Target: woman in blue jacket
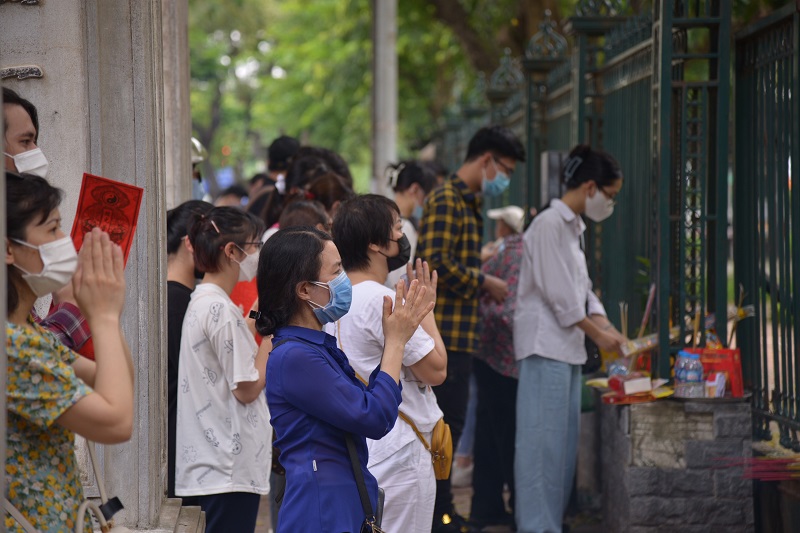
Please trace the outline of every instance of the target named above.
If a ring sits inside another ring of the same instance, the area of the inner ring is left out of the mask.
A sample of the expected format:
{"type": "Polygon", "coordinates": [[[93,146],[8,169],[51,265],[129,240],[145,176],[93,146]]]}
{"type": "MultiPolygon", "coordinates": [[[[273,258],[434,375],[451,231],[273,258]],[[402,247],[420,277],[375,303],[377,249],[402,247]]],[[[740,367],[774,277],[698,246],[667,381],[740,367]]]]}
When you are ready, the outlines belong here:
{"type": "Polygon", "coordinates": [[[286,472],[286,489],[279,516],[278,532],[359,532],[365,516],[346,445],[346,435],[352,435],[372,508],[377,504],[377,483],[366,467],[368,455],[365,438],[380,439],[391,430],[397,418],[401,395],[399,379],[405,344],[434,304],[423,304],[425,289],[413,281],[404,300],[404,285],[399,282],[394,303],[385,296],[383,325],[386,340],[381,363],[372,373],[367,387],[358,380],[344,353],[338,349],[335,338],[321,331],[324,324],[338,320],[350,309],[351,285],[342,267],[340,256],[330,236],[313,228],[295,228],[277,232],[266,244],[261,254],[257,278],[259,300],[256,327],[261,335],[274,335],[274,347],[267,364],[266,390],[280,461],[286,472]]]}

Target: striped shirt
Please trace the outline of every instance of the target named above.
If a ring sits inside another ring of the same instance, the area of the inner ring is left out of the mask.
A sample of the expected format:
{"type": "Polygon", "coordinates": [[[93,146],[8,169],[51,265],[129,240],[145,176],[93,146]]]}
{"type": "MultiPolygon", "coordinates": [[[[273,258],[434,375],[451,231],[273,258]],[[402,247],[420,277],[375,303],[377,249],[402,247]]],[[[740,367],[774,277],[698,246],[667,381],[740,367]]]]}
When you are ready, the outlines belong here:
{"type": "Polygon", "coordinates": [[[477,351],[479,338],[478,298],[483,279],[480,256],[482,229],[481,198],[469,189],[459,177],[455,174],[429,196],[426,202],[420,228],[416,256],[427,261],[432,269],[436,269],[439,276],[435,314],[438,326],[447,350],[470,353],[477,351]]]}

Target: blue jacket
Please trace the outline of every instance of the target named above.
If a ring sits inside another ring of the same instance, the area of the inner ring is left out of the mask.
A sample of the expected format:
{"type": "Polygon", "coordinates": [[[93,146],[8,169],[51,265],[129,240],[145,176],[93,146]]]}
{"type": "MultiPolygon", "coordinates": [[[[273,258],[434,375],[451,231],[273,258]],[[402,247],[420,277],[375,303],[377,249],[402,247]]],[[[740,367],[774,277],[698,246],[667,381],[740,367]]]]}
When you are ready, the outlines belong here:
{"type": "Polygon", "coordinates": [[[273,427],[277,436],[275,445],[280,451],[280,461],[286,472],[286,490],[279,514],[278,533],[289,532],[329,533],[358,532],[365,518],[346,446],[345,433],[353,433],[361,466],[373,508],[377,500],[377,483],[366,467],[368,456],[365,438],[380,439],[391,430],[398,416],[398,407],[401,401],[401,388],[389,375],[375,368],[366,387],[357,379],[343,352],[337,348],[335,338],[321,331],[292,326],[277,330],[273,343],[277,346],[269,356],[266,375],[266,393],[273,427]]]}

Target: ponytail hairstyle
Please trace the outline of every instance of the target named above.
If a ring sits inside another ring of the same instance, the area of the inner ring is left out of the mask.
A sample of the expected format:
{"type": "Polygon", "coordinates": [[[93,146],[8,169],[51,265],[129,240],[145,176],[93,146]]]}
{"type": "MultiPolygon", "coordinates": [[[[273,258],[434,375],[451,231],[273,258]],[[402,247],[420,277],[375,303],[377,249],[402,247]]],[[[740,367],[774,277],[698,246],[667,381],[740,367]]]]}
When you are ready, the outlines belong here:
{"type": "Polygon", "coordinates": [[[214,206],[207,202],[200,200],[189,200],[172,209],[167,211],[167,253],[170,255],[177,253],[180,247],[183,238],[188,236],[191,226],[199,216],[207,214],[214,206]]]}
{"type": "Polygon", "coordinates": [[[414,160],[408,160],[387,167],[385,175],[392,189],[396,192],[401,192],[405,191],[414,184],[417,183],[426,195],[433,189],[436,183],[436,176],[431,166],[414,160]]]}
{"type": "Polygon", "coordinates": [[[197,216],[189,232],[189,238],[194,250],[194,256],[195,266],[198,271],[212,273],[219,272],[224,254],[224,247],[231,241],[244,250],[246,243],[260,241],[265,230],[263,222],[253,215],[234,207],[215,207],[203,215],[197,216]]]}
{"type": "MultiPolygon", "coordinates": [[[[63,198],[63,191],[54,187],[44,178],[28,174],[21,175],[6,171],[6,239],[15,239],[27,242],[26,228],[32,224],[39,225],[45,222],[52,211],[58,208],[63,198]]],[[[19,295],[17,287],[25,283],[20,272],[17,268],[7,268],[7,313],[15,312],[19,304],[19,295]]]]}
{"type": "Polygon", "coordinates": [[[321,268],[321,254],[327,241],[332,241],[330,235],[311,227],[296,227],[278,231],[266,243],[260,256],[257,277],[258,300],[259,305],[255,323],[256,329],[261,336],[273,335],[277,329],[287,325],[298,312],[303,302],[298,299],[296,291],[300,282],[318,280],[321,268]]]}
{"type": "Polygon", "coordinates": [[[623,176],[618,163],[612,155],[600,150],[594,150],[588,145],[577,145],[570,153],[562,168],[562,181],[569,191],[574,189],[589,181],[594,181],[600,189],[611,185],[623,176]]]}

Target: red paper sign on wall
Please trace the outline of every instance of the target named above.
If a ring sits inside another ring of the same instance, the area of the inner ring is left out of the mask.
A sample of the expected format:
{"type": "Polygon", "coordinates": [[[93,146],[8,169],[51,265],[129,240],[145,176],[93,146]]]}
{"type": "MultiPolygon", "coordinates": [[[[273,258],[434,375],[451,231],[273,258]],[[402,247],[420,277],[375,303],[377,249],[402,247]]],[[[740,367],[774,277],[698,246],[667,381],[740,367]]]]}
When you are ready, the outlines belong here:
{"type": "Polygon", "coordinates": [[[80,250],[85,234],[97,227],[109,234],[110,239],[122,248],[125,264],[127,261],[137,225],[139,212],[143,195],[143,188],[84,173],[77,211],[71,234],[76,249],[80,250]]]}

